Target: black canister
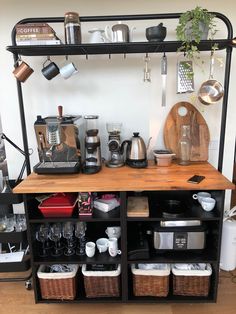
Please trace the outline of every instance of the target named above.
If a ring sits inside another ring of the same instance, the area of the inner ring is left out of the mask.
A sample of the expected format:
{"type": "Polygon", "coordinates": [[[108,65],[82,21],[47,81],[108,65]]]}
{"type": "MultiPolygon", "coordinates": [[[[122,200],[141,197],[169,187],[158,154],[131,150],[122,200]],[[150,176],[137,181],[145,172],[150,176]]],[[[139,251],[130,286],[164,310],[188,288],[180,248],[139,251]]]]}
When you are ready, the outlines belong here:
{"type": "Polygon", "coordinates": [[[81,42],[81,27],[80,23],[79,14],[75,12],[66,12],[64,18],[65,37],[65,43],[68,44],[80,44],[81,42]]]}

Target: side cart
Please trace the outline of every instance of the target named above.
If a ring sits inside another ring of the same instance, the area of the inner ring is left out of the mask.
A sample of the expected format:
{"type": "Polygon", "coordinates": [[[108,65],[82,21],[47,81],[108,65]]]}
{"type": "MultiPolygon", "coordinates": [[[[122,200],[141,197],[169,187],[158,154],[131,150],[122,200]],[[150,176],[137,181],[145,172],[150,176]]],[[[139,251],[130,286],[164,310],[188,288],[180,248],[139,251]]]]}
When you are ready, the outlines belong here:
{"type": "MultiPolygon", "coordinates": [[[[21,246],[26,251],[28,246],[27,241],[27,230],[18,232],[14,231],[10,232],[0,232],[0,242],[2,249],[8,253],[10,249],[8,247],[12,245],[18,248],[21,246]]],[[[13,272],[27,272],[30,268],[30,257],[29,253],[25,253],[21,262],[0,262],[0,273],[13,272]]],[[[23,202],[23,198],[21,194],[14,194],[10,192],[0,193],[0,203],[3,210],[2,211],[8,212],[12,212],[12,204],[18,204],[23,202]]],[[[25,281],[25,285],[26,289],[31,290],[31,272],[24,277],[5,278],[1,277],[0,282],[25,281]]],[[[10,180],[10,185],[13,189],[16,185],[14,180],[10,180]]]]}

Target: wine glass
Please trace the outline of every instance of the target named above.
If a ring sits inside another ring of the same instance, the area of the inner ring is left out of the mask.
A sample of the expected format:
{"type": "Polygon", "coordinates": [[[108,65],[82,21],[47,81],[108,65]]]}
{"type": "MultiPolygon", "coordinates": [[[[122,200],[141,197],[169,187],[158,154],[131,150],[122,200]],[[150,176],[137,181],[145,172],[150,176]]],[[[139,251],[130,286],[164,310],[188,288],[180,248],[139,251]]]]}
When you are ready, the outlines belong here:
{"type": "Polygon", "coordinates": [[[73,245],[73,240],[74,226],[72,222],[65,222],[63,226],[63,236],[67,241],[67,247],[64,253],[66,256],[70,256],[74,254],[75,252],[74,248],[73,250],[74,243],[73,245]]]}
{"type": "Polygon", "coordinates": [[[44,257],[46,257],[48,255],[46,250],[45,243],[47,241],[48,237],[48,229],[43,227],[43,225],[39,225],[41,226],[39,228],[37,232],[36,230],[36,239],[40,242],[41,242],[42,245],[41,252],[39,252],[39,256],[44,257]]]}
{"type": "Polygon", "coordinates": [[[58,256],[62,255],[62,251],[59,245],[60,240],[62,235],[62,228],[60,223],[55,223],[50,227],[49,234],[49,239],[55,243],[54,249],[53,250],[51,254],[53,255],[51,256],[58,256]]]}
{"type": "Polygon", "coordinates": [[[85,255],[85,248],[86,242],[85,233],[87,228],[86,223],[87,222],[77,222],[75,228],[75,235],[78,239],[79,242],[76,251],[76,255],[85,255]]]}

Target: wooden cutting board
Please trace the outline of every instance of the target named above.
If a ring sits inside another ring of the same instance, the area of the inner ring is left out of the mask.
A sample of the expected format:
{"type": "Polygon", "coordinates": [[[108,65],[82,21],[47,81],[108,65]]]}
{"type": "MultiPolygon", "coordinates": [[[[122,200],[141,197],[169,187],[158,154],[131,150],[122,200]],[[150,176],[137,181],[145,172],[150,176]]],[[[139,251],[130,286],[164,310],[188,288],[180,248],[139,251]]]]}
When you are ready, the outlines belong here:
{"type": "Polygon", "coordinates": [[[128,197],[127,206],[127,216],[130,217],[149,217],[149,208],[148,199],[147,197],[143,197],[132,196],[128,197]]]}
{"type": "Polygon", "coordinates": [[[178,148],[178,143],[180,136],[180,126],[184,124],[190,124],[190,133],[192,145],[191,149],[190,160],[193,161],[208,161],[208,153],[210,137],[209,130],[207,124],[205,120],[201,114],[193,105],[188,102],[178,102],[173,106],[168,115],[164,127],[164,141],[166,148],[171,150],[175,153],[177,158],[179,157],[178,148]]]}

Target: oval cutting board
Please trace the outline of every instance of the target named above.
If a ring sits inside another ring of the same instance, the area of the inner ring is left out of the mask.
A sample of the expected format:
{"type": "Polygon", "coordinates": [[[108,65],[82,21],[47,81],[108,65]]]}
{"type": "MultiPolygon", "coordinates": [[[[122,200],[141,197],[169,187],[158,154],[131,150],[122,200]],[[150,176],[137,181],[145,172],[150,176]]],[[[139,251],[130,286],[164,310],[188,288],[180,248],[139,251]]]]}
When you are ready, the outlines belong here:
{"type": "Polygon", "coordinates": [[[171,150],[175,153],[177,158],[179,157],[178,148],[178,143],[180,136],[180,126],[183,124],[190,124],[190,133],[192,145],[191,149],[190,160],[193,161],[208,161],[208,153],[210,137],[209,130],[207,124],[205,120],[201,114],[193,105],[188,102],[177,102],[172,108],[169,113],[165,122],[164,129],[164,141],[166,148],[171,150]]]}

